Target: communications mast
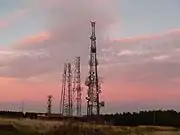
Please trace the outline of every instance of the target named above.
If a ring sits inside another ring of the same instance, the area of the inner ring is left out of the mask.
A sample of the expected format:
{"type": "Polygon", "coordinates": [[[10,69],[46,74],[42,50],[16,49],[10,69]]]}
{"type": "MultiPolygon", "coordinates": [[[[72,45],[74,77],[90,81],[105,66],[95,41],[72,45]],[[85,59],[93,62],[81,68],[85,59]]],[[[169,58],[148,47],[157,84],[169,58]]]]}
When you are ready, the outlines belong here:
{"type": "Polygon", "coordinates": [[[81,104],[82,100],[81,98],[82,94],[81,79],[81,74],[80,61],[80,57],[76,57],[75,65],[74,74],[74,87],[73,85],[74,92],[75,96],[74,94],[76,101],[76,114],[77,116],[81,116],[81,104]]]}
{"type": "Polygon", "coordinates": [[[64,68],[63,78],[62,83],[61,98],[60,105],[60,113],[65,116],[72,116],[73,114],[73,102],[72,95],[73,97],[72,93],[73,95],[72,84],[72,75],[71,64],[69,63],[65,63],[64,68]]]}
{"type": "Polygon", "coordinates": [[[52,100],[53,96],[52,95],[48,95],[47,108],[47,113],[49,116],[52,112],[52,100]]]}
{"type": "Polygon", "coordinates": [[[96,42],[95,27],[96,23],[95,22],[91,22],[92,32],[90,39],[91,39],[90,53],[89,70],[89,74],[86,80],[85,85],[88,86],[87,97],[86,96],[87,104],[87,115],[90,116],[95,115],[99,116],[100,114],[100,107],[102,107],[104,106],[104,102],[101,102],[100,104],[99,95],[101,91],[100,88],[100,84],[99,82],[97,66],[98,66],[97,55],[96,42]]]}

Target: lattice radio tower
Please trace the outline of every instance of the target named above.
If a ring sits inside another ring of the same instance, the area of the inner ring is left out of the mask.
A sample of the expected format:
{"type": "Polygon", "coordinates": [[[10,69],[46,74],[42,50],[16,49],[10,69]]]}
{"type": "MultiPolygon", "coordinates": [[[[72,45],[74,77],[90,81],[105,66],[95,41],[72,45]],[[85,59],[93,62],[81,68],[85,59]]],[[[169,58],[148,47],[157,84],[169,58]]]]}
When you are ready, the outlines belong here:
{"type": "Polygon", "coordinates": [[[100,89],[100,85],[98,76],[98,72],[97,67],[98,65],[96,49],[96,42],[95,27],[96,23],[95,22],[91,22],[92,30],[92,34],[90,38],[91,40],[90,53],[89,70],[89,75],[86,80],[85,85],[88,86],[88,90],[86,99],[87,101],[87,114],[88,116],[97,115],[97,116],[100,115],[100,107],[104,106],[104,102],[100,102],[99,99],[99,95],[101,91],[100,89]]]}
{"type": "Polygon", "coordinates": [[[81,116],[81,104],[82,100],[81,97],[82,93],[80,92],[82,92],[81,81],[81,73],[80,69],[81,71],[80,66],[80,57],[76,57],[74,72],[74,85],[73,87],[75,95],[74,95],[76,99],[76,111],[77,115],[76,113],[77,116],[81,116]]]}
{"type": "Polygon", "coordinates": [[[52,112],[52,100],[53,96],[52,95],[48,95],[47,106],[47,113],[49,116],[52,112]]]}
{"type": "Polygon", "coordinates": [[[73,114],[73,100],[72,96],[73,92],[72,87],[72,75],[71,64],[69,63],[65,63],[64,67],[64,71],[63,75],[62,84],[61,96],[60,105],[60,113],[65,116],[72,116],[73,114]]]}

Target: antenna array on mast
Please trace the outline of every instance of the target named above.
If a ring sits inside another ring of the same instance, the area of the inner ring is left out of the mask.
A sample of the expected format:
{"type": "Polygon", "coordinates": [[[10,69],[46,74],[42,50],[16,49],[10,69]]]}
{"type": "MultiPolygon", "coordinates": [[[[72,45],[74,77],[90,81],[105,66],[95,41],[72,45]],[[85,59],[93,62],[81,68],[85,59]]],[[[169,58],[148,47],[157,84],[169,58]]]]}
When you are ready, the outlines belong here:
{"type": "Polygon", "coordinates": [[[95,22],[91,22],[92,29],[92,33],[90,38],[91,40],[90,53],[89,70],[89,76],[87,78],[85,83],[88,88],[86,100],[87,100],[87,114],[88,116],[97,115],[97,116],[100,115],[100,107],[104,106],[104,102],[102,102],[100,103],[99,99],[99,95],[101,91],[100,88],[100,86],[97,67],[98,67],[97,54],[96,43],[95,26],[96,23],[95,22]]]}

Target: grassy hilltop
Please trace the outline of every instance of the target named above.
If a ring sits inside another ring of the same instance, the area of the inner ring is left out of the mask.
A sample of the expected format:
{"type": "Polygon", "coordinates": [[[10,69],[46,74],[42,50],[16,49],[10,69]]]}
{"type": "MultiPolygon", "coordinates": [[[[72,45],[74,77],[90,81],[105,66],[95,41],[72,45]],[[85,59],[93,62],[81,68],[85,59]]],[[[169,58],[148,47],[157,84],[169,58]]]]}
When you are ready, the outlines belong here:
{"type": "Polygon", "coordinates": [[[94,125],[90,124],[66,122],[48,121],[33,120],[23,119],[0,119],[0,135],[180,135],[180,129],[176,128],[168,127],[155,127],[149,126],[129,127],[119,127],[100,125],[94,125]]]}

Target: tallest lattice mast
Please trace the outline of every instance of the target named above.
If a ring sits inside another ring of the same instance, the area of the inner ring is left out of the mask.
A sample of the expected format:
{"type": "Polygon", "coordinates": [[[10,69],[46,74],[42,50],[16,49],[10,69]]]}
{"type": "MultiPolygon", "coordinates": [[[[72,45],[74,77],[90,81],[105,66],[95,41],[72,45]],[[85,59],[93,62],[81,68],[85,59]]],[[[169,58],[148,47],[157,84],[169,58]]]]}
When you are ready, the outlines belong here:
{"type": "Polygon", "coordinates": [[[92,29],[92,33],[90,38],[91,40],[90,53],[89,70],[89,75],[86,81],[86,86],[88,86],[88,91],[86,99],[87,99],[87,114],[88,116],[95,115],[99,115],[100,113],[100,105],[104,105],[100,103],[99,98],[100,89],[99,85],[99,81],[97,68],[98,64],[97,57],[96,40],[95,29],[95,22],[91,22],[92,29]]]}

